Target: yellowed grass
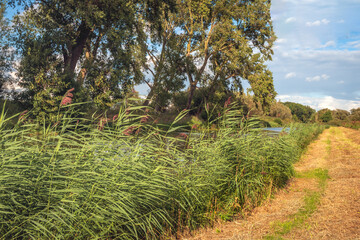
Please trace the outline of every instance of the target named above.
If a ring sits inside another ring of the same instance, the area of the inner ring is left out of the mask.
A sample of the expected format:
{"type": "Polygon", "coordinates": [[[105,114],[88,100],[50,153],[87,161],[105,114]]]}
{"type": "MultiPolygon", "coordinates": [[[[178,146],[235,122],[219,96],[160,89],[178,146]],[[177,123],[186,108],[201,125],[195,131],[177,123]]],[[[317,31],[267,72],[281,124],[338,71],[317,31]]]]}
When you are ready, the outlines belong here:
{"type": "MultiPolygon", "coordinates": [[[[308,147],[307,151],[295,166],[296,171],[299,173],[310,171],[319,168],[326,168],[329,172],[330,178],[320,204],[316,212],[305,222],[304,226],[294,229],[289,233],[283,236],[286,239],[360,239],[360,131],[343,128],[331,128],[324,131],[320,137],[308,147]]],[[[232,222],[224,223],[219,223],[210,229],[203,229],[193,233],[195,236],[183,236],[183,239],[195,239],[199,240],[214,239],[261,239],[266,235],[271,235],[273,232],[272,224],[276,221],[284,221],[299,210],[304,203],[303,199],[306,191],[310,190],[315,191],[318,187],[315,179],[297,178],[293,178],[286,188],[276,193],[275,198],[269,200],[261,206],[257,208],[250,214],[244,218],[232,222]]]]}

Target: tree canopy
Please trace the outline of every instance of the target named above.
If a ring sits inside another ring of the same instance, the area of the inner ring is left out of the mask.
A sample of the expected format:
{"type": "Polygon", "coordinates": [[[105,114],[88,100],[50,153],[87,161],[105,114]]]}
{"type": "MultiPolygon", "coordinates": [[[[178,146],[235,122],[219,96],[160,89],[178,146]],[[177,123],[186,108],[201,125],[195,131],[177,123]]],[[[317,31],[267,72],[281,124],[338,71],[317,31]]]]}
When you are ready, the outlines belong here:
{"type": "Polygon", "coordinates": [[[290,108],[292,115],[296,117],[299,120],[303,122],[309,122],[311,118],[316,111],[310,107],[309,106],[305,106],[301,104],[297,103],[290,102],[286,102],[283,104],[290,108]]]}
{"type": "Polygon", "coordinates": [[[124,98],[137,84],[146,83],[150,89],[145,105],[150,103],[160,108],[169,104],[173,96],[188,87],[186,108],[192,108],[195,90],[199,87],[207,91],[202,91],[201,106],[209,101],[209,96],[214,94],[218,88],[225,92],[242,91],[242,81],[247,80],[250,84],[256,103],[268,110],[276,94],[273,84],[272,72],[267,69],[266,61],[271,60],[273,43],[276,38],[273,30],[270,13],[271,0],[246,1],[230,0],[211,1],[207,0],[168,0],[164,1],[148,0],[125,1],[121,0],[86,0],[82,1],[66,0],[8,0],[10,7],[20,3],[26,9],[14,18],[12,26],[14,33],[13,37],[19,63],[18,72],[18,84],[26,90],[20,95],[19,99],[32,105],[45,113],[57,111],[61,99],[69,89],[74,88],[74,99],[78,101],[92,100],[100,107],[110,107],[116,99],[124,98]]]}

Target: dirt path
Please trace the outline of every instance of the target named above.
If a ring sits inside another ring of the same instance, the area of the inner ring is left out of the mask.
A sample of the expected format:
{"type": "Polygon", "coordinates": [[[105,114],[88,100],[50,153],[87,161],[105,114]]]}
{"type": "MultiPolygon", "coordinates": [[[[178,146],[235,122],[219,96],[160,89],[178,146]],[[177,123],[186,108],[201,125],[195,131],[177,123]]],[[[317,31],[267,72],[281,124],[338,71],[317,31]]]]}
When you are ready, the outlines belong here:
{"type": "Polygon", "coordinates": [[[315,142],[310,145],[300,161],[294,166],[298,176],[294,177],[286,188],[276,193],[275,197],[254,210],[251,215],[243,219],[220,224],[211,229],[200,230],[194,236],[182,239],[204,240],[209,239],[229,239],[233,240],[246,239],[354,239],[360,239],[360,131],[343,128],[331,128],[324,131],[315,142]]]}

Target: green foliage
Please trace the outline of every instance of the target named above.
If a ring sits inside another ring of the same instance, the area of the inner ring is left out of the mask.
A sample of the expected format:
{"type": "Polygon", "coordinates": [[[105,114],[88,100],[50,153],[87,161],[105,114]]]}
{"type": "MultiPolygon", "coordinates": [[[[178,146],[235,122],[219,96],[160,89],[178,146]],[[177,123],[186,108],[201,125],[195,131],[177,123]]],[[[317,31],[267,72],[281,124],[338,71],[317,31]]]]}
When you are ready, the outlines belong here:
{"type": "Polygon", "coordinates": [[[327,111],[318,118],[323,122],[328,122],[332,120],[332,118],[331,111],[327,111]]]}
{"type": "MultiPolygon", "coordinates": [[[[77,96],[75,100],[81,102],[90,97],[101,109],[107,108],[113,104],[112,99],[123,97],[132,89],[134,84],[140,83],[143,79],[140,62],[147,61],[140,45],[144,42],[145,30],[154,26],[159,26],[161,9],[168,11],[172,9],[173,1],[156,1],[150,0],[126,2],[119,0],[82,1],[78,2],[69,0],[65,1],[53,0],[40,1],[36,0],[18,2],[24,4],[26,9],[22,14],[15,17],[14,24],[16,45],[21,57],[20,70],[21,84],[27,91],[22,95],[22,99],[33,104],[40,101],[37,107],[48,103],[48,95],[60,98],[67,89],[74,88],[82,97],[77,96]],[[48,78],[47,82],[53,81],[44,88],[38,89],[32,86],[40,74],[48,78]],[[38,93],[45,90],[47,93],[38,93]]],[[[49,113],[47,107],[40,112],[49,113]]],[[[12,5],[16,2],[9,0],[12,5]]]]}
{"type": "Polygon", "coordinates": [[[261,107],[261,103],[257,102],[254,101],[254,97],[252,95],[248,94],[239,94],[241,95],[237,96],[237,102],[241,102],[239,103],[242,107],[243,105],[244,114],[245,114],[250,117],[253,116],[260,116],[264,115],[263,108],[261,107]]]}
{"type": "Polygon", "coordinates": [[[59,102],[68,89],[75,88],[77,94],[73,101],[80,102],[91,100],[102,110],[109,108],[120,99],[125,97],[137,84],[145,83],[151,88],[144,105],[150,105],[158,111],[164,111],[170,104],[171,98],[185,88],[185,80],[189,81],[189,89],[185,108],[194,110],[190,113],[207,117],[203,106],[208,103],[219,112],[225,101],[231,96],[231,92],[242,91],[241,81],[246,79],[250,83],[256,107],[267,113],[276,93],[274,89],[272,75],[265,65],[266,61],[271,60],[272,47],[275,40],[270,13],[270,2],[266,0],[254,1],[212,1],[206,0],[196,1],[188,0],[184,1],[170,0],[163,1],[145,0],[128,1],[116,0],[86,0],[79,2],[68,0],[25,0],[19,1],[9,0],[10,5],[21,4],[26,10],[15,17],[12,25],[14,44],[20,58],[19,83],[25,90],[18,99],[33,106],[42,118],[55,112],[59,102]]]}
{"type": "Polygon", "coordinates": [[[333,110],[332,113],[332,118],[335,120],[346,120],[347,118],[350,114],[348,111],[339,109],[335,109],[337,110],[333,110]]]}
{"type": "MultiPolygon", "coordinates": [[[[185,228],[191,229],[207,223],[218,217],[229,219],[232,212],[258,205],[264,198],[268,197],[273,188],[283,186],[293,173],[292,164],[298,159],[299,154],[309,141],[322,130],[316,125],[296,125],[292,127],[290,134],[275,138],[264,135],[252,127],[257,125],[257,120],[242,121],[238,111],[232,110],[221,116],[217,131],[209,135],[209,130],[197,131],[184,138],[184,134],[177,135],[183,130],[175,125],[186,112],[177,118],[172,127],[164,129],[145,121],[145,112],[139,116],[143,108],[122,106],[117,116],[111,120],[105,117],[93,119],[82,119],[72,118],[72,112],[66,112],[57,124],[21,122],[13,129],[0,128],[0,157],[2,161],[0,168],[0,206],[2,227],[0,233],[3,238],[28,238],[47,239],[51,238],[72,239],[106,238],[131,239],[155,239],[166,233],[174,234],[185,228]]],[[[6,126],[7,120],[3,113],[0,119],[0,126],[6,126]]]]}
{"type": "Polygon", "coordinates": [[[298,120],[304,123],[309,122],[309,121],[314,113],[315,114],[316,111],[310,107],[309,106],[305,106],[298,103],[286,102],[285,101],[284,105],[290,108],[293,117],[296,116],[296,120],[298,120]]]}
{"type": "Polygon", "coordinates": [[[269,113],[270,111],[270,107],[274,101],[276,94],[275,90],[274,90],[272,73],[269,70],[265,70],[259,74],[255,74],[250,76],[249,78],[249,82],[251,86],[251,90],[254,94],[254,101],[256,102],[260,102],[261,104],[262,109],[265,113],[269,113]]]}
{"type": "Polygon", "coordinates": [[[282,119],[277,118],[273,120],[275,121],[274,122],[278,124],[280,126],[284,125],[282,124],[284,123],[280,120],[282,119]]]}
{"type": "Polygon", "coordinates": [[[319,120],[319,121],[328,123],[329,124],[335,126],[342,126],[355,129],[359,129],[360,124],[360,108],[356,108],[358,109],[351,109],[350,112],[349,112],[345,110],[341,110],[337,109],[332,111],[331,112],[331,118],[327,112],[331,111],[329,109],[323,109],[319,111],[318,110],[317,116],[319,120]]]}
{"type": "MultiPolygon", "coordinates": [[[[193,97],[195,90],[198,86],[207,86],[214,90],[217,86],[226,86],[230,88],[230,80],[232,80],[234,88],[242,88],[241,83],[241,79],[247,79],[253,89],[255,95],[265,106],[272,101],[275,95],[273,87],[271,74],[266,68],[264,62],[271,59],[272,47],[275,37],[273,30],[270,14],[270,2],[264,0],[252,2],[248,1],[239,2],[237,1],[192,1],[179,1],[177,6],[178,10],[174,19],[174,24],[180,27],[182,31],[175,32],[182,51],[183,60],[179,65],[186,74],[189,84],[189,92],[187,105],[187,109],[190,109],[193,103],[193,97]]],[[[215,92],[211,90],[210,95],[215,92]]],[[[210,102],[205,99],[204,102],[210,102]]]]}
{"type": "Polygon", "coordinates": [[[348,115],[348,119],[351,121],[360,121],[360,108],[356,108],[358,109],[351,109],[351,111],[350,111],[351,113],[349,117],[348,115]]]}
{"type": "Polygon", "coordinates": [[[347,122],[342,122],[342,126],[345,127],[351,128],[354,129],[360,129],[360,121],[345,121],[347,122]]]}
{"type": "Polygon", "coordinates": [[[291,119],[292,118],[292,114],[290,108],[283,104],[284,103],[278,102],[274,102],[271,106],[269,116],[275,117],[279,118],[283,120],[287,119],[291,119]]]}
{"type": "Polygon", "coordinates": [[[8,21],[4,18],[5,10],[6,12],[6,7],[5,2],[1,0],[0,3],[0,99],[4,97],[5,95],[4,89],[5,85],[11,83],[12,77],[10,76],[9,71],[11,71],[12,67],[11,67],[13,55],[10,49],[9,44],[9,33],[10,33],[8,21]]]}
{"type": "MultiPolygon", "coordinates": [[[[209,87],[205,87],[196,89],[194,93],[193,100],[192,109],[188,112],[192,115],[196,115],[200,117],[204,120],[208,120],[208,118],[214,119],[215,115],[217,117],[218,115],[223,113],[225,106],[228,106],[231,102],[237,101],[233,93],[226,91],[225,86],[218,86],[214,91],[209,87]]],[[[179,92],[173,96],[172,100],[174,105],[175,110],[179,112],[186,108],[187,104],[187,100],[188,92],[179,92]]],[[[238,105],[242,105],[241,103],[238,105]]]]}

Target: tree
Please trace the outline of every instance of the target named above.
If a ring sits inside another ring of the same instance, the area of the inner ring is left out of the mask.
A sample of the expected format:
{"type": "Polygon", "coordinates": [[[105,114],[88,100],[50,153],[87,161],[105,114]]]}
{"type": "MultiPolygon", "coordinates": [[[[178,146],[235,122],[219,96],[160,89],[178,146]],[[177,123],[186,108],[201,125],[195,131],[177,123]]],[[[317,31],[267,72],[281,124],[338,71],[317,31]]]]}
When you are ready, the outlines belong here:
{"type": "Polygon", "coordinates": [[[348,111],[339,109],[334,110],[332,112],[332,116],[335,121],[335,119],[340,120],[346,120],[347,118],[350,114],[348,111]]]}
{"type": "Polygon", "coordinates": [[[332,111],[328,110],[326,112],[322,114],[319,118],[322,122],[328,122],[332,120],[332,117],[331,112],[332,111]]]}
{"type": "Polygon", "coordinates": [[[360,108],[355,108],[357,109],[351,109],[350,112],[351,113],[349,117],[348,115],[349,120],[354,121],[360,121],[360,108]]]}
{"type": "Polygon", "coordinates": [[[11,71],[12,65],[11,67],[12,61],[12,54],[10,50],[8,41],[9,31],[8,22],[4,17],[6,7],[5,3],[1,0],[0,1],[0,98],[4,98],[4,89],[5,85],[10,83],[11,81],[11,77],[9,74],[10,69],[11,71]]]}
{"type": "Polygon", "coordinates": [[[270,116],[279,118],[284,120],[285,119],[291,119],[292,116],[290,108],[283,104],[284,103],[278,102],[276,102],[272,104],[270,108],[270,116]]]}
{"type": "MultiPolygon", "coordinates": [[[[113,98],[119,97],[121,92],[125,92],[132,89],[132,85],[141,81],[143,77],[140,66],[135,60],[134,56],[144,35],[142,31],[145,24],[150,25],[158,20],[159,6],[173,2],[170,0],[166,1],[144,0],[133,1],[111,0],[94,0],[76,1],[68,0],[64,1],[56,0],[23,0],[22,3],[27,7],[23,15],[17,17],[16,28],[18,33],[17,46],[24,58],[29,57],[29,45],[40,44],[47,45],[52,47],[51,57],[53,61],[47,66],[38,70],[44,71],[45,76],[49,75],[47,71],[55,68],[67,88],[74,87],[78,93],[85,85],[91,96],[101,104],[106,105],[113,98]]],[[[28,85],[23,81],[35,82],[35,74],[32,78],[22,79],[23,85],[28,85]]]]}
{"type": "MultiPolygon", "coordinates": [[[[217,1],[203,0],[178,0],[177,25],[181,27],[176,33],[183,50],[183,70],[186,74],[189,82],[189,93],[188,97],[187,108],[190,108],[195,90],[199,85],[209,85],[213,90],[220,82],[228,86],[232,83],[235,87],[241,85],[241,79],[248,79],[253,87],[256,81],[260,87],[262,81],[268,82],[270,74],[265,68],[264,62],[271,59],[272,51],[272,46],[275,39],[270,14],[270,1],[266,0],[250,1],[221,0],[217,1]]],[[[270,98],[274,97],[275,93],[272,85],[266,84],[266,91],[258,87],[254,87],[254,94],[263,100],[264,94],[270,98]],[[272,93],[264,93],[268,91],[272,93]]],[[[270,100],[266,97],[266,101],[270,100]]]]}
{"type": "Polygon", "coordinates": [[[305,106],[301,104],[297,103],[290,102],[286,102],[283,104],[290,108],[291,112],[291,114],[299,120],[305,123],[305,122],[309,122],[313,114],[315,114],[316,111],[310,107],[309,106],[305,106]]]}
{"type": "Polygon", "coordinates": [[[154,106],[159,109],[171,99],[172,95],[184,88],[185,75],[178,66],[181,60],[181,49],[175,34],[176,28],[174,18],[176,18],[176,14],[167,12],[163,8],[161,16],[162,21],[159,24],[161,27],[155,31],[153,30],[147,31],[148,38],[144,41],[143,48],[144,46],[143,52],[146,53],[146,57],[147,61],[143,62],[143,67],[148,74],[144,79],[144,81],[150,89],[147,99],[144,103],[144,105],[148,105],[151,100],[154,106]]]}

